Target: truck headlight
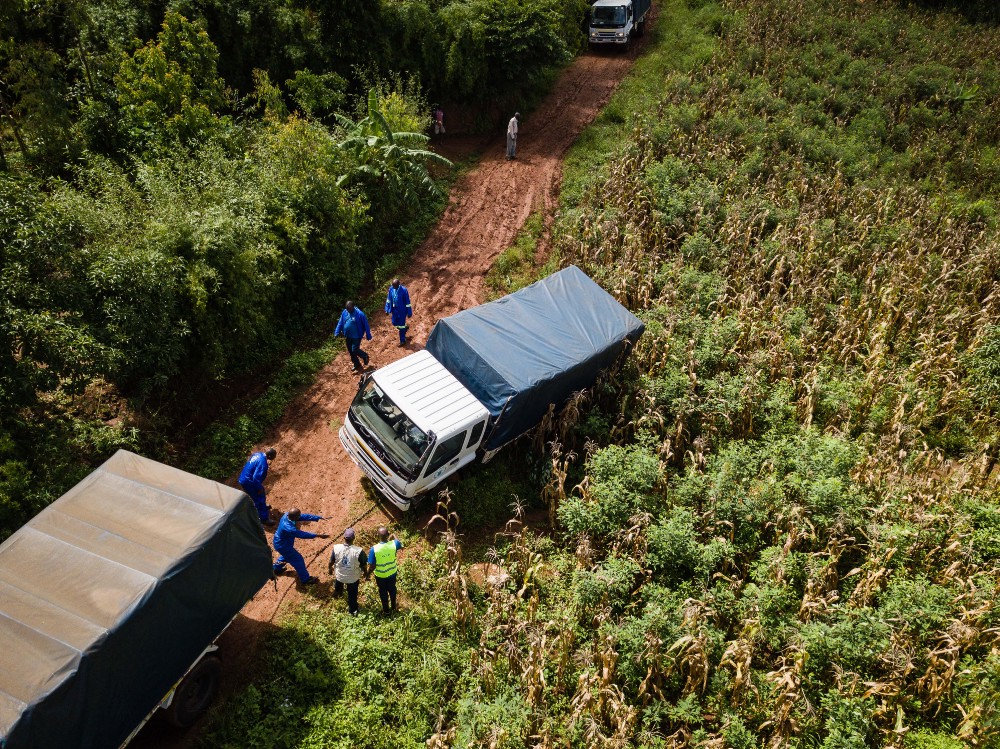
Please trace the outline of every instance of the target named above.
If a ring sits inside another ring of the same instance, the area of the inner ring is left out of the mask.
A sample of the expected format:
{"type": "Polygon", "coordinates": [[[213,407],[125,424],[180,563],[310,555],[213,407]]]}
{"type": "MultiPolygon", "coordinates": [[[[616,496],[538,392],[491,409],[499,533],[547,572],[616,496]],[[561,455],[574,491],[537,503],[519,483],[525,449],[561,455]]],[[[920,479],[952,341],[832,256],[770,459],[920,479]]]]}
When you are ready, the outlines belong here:
{"type": "Polygon", "coordinates": [[[623,32],[620,31],[616,33],[617,37],[624,37],[624,32],[623,32]]]}

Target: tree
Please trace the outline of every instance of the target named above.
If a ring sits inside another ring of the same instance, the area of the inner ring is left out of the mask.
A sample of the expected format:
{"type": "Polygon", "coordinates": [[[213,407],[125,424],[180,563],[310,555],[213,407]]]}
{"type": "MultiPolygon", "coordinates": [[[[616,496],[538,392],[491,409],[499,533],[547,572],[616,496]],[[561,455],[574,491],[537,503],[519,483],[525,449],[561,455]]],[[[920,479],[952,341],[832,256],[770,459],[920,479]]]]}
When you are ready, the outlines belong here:
{"type": "Polygon", "coordinates": [[[217,72],[218,52],[202,23],[191,22],[179,14],[170,12],[166,16],[156,42],[150,42],[123,58],[115,80],[117,104],[120,112],[120,124],[132,151],[140,153],[158,149],[170,144],[204,141],[227,124],[227,119],[215,114],[227,104],[224,82],[217,72]]]}
{"type": "Polygon", "coordinates": [[[338,184],[346,186],[358,181],[369,181],[403,200],[418,200],[415,190],[422,189],[436,195],[439,191],[427,169],[427,161],[449,168],[453,166],[452,162],[433,152],[422,148],[430,139],[422,133],[393,131],[380,107],[377,90],[369,90],[367,116],[356,123],[341,115],[337,115],[337,120],[348,136],[338,146],[354,156],[354,168],[340,177],[338,184]]]}

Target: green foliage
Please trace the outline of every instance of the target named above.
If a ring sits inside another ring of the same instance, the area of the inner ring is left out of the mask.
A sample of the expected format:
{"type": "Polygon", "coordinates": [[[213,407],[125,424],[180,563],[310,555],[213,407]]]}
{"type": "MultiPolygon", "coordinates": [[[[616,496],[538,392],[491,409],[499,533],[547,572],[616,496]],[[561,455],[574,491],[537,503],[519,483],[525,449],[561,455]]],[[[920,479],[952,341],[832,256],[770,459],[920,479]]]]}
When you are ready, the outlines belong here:
{"type": "Polygon", "coordinates": [[[226,124],[213,114],[224,104],[224,83],[217,73],[218,50],[212,42],[203,24],[192,22],[178,13],[167,13],[155,44],[150,42],[122,59],[115,81],[119,120],[117,124],[134,150],[143,153],[209,139],[226,124]]]}
{"type": "Polygon", "coordinates": [[[514,292],[532,283],[538,275],[545,275],[553,263],[551,259],[542,272],[537,271],[535,267],[535,257],[538,243],[544,230],[544,215],[540,212],[535,212],[528,217],[512,246],[506,249],[497,257],[486,276],[485,282],[493,298],[498,298],[514,292]]]}
{"type": "Polygon", "coordinates": [[[961,741],[947,734],[924,730],[917,730],[906,735],[904,744],[907,749],[965,749],[968,745],[961,741]]]}
{"type": "Polygon", "coordinates": [[[964,355],[962,362],[967,370],[973,397],[977,400],[980,408],[994,415],[1000,413],[1000,326],[991,326],[982,331],[980,343],[964,355]]]}
{"type": "Polygon", "coordinates": [[[528,746],[525,742],[528,735],[528,714],[524,700],[517,690],[511,689],[498,692],[489,701],[484,701],[477,697],[469,697],[458,700],[456,720],[457,730],[454,747],[469,748],[482,745],[486,742],[498,749],[524,749],[528,746]]]}
{"type": "Polygon", "coordinates": [[[871,716],[874,709],[874,701],[870,698],[845,697],[838,691],[832,690],[823,695],[821,704],[826,716],[824,728],[827,733],[822,745],[823,749],[864,749],[871,745],[871,736],[874,728],[871,716]]]}
{"type": "Polygon", "coordinates": [[[524,0],[481,0],[482,15],[479,21],[483,24],[489,85],[496,88],[534,82],[548,65],[568,60],[567,41],[560,35],[560,5],[554,0],[531,2],[524,0]]]}
{"type": "Polygon", "coordinates": [[[296,71],[293,77],[285,82],[294,101],[301,111],[306,115],[320,117],[340,108],[344,102],[344,92],[347,86],[347,81],[335,73],[316,74],[306,69],[296,71]]]}
{"type": "Polygon", "coordinates": [[[572,496],[558,506],[559,520],[570,535],[585,534],[606,535],[624,526],[632,515],[649,507],[651,503],[649,493],[660,479],[660,467],[655,457],[639,446],[625,448],[611,446],[594,454],[588,462],[587,469],[591,479],[590,496],[572,496]]]}

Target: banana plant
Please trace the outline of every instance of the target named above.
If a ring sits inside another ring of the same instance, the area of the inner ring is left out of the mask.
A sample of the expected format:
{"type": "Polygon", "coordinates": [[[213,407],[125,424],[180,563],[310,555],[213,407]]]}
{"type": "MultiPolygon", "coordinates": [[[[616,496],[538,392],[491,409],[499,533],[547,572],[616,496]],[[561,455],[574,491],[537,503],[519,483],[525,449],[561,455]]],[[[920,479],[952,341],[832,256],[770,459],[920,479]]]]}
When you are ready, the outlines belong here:
{"type": "Polygon", "coordinates": [[[415,189],[422,189],[438,196],[440,191],[428,172],[427,165],[429,161],[451,169],[453,165],[449,160],[425,148],[429,138],[420,132],[394,132],[380,108],[376,89],[370,89],[368,96],[367,117],[355,122],[340,114],[336,115],[338,123],[348,136],[338,144],[340,148],[354,156],[353,169],[338,178],[338,185],[346,187],[358,180],[367,179],[380,183],[404,199],[417,199],[415,189]]]}

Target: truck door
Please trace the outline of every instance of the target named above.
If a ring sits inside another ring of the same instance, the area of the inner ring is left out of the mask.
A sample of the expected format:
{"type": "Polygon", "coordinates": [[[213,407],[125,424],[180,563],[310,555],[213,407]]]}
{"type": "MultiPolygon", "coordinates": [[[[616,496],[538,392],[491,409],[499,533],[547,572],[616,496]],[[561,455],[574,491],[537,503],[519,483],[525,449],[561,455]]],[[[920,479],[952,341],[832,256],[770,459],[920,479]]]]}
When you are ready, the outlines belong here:
{"type": "Polygon", "coordinates": [[[424,479],[442,478],[450,473],[449,469],[453,463],[457,465],[464,446],[468,432],[464,431],[443,440],[438,444],[430,461],[424,473],[424,479]],[[440,471],[440,477],[436,475],[440,471]]]}

